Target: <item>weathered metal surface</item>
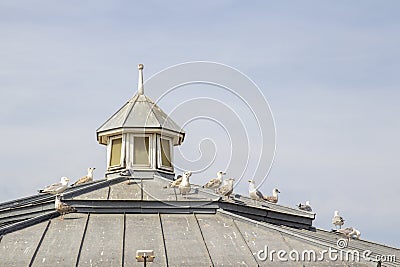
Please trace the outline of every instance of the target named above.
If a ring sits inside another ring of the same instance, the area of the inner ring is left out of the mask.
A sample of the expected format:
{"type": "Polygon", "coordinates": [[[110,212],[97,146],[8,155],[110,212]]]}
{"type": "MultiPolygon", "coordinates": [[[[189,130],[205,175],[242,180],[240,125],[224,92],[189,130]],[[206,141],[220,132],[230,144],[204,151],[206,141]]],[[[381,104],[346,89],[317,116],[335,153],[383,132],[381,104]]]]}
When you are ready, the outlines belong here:
{"type": "Polygon", "coordinates": [[[309,229],[312,225],[312,220],[309,216],[304,217],[303,214],[299,214],[282,212],[278,212],[275,210],[269,210],[265,207],[263,208],[241,205],[230,202],[223,201],[219,204],[221,208],[230,212],[259,221],[263,221],[280,225],[285,225],[295,227],[309,229]]]}
{"type": "Polygon", "coordinates": [[[153,250],[155,257],[154,261],[150,266],[167,266],[165,251],[163,243],[163,239],[159,217],[157,214],[148,214],[141,216],[126,214],[125,237],[124,262],[124,266],[135,266],[142,267],[144,263],[138,263],[135,258],[136,250],[153,250]]]}
{"type": "Polygon", "coordinates": [[[141,189],[139,185],[135,182],[132,180],[130,181],[129,180],[115,184],[110,187],[110,192],[109,199],[112,200],[140,200],[141,198],[141,189]]]}
{"type": "Polygon", "coordinates": [[[150,180],[143,180],[143,182],[138,184],[143,187],[143,200],[177,200],[175,190],[174,188],[163,188],[169,184],[163,180],[155,178],[156,179],[150,180]]]}
{"type": "Polygon", "coordinates": [[[213,266],[206,248],[199,228],[194,215],[161,215],[163,231],[164,229],[165,245],[167,250],[167,254],[169,266],[213,266]]]}
{"type": "MultiPolygon", "coordinates": [[[[17,219],[21,222],[0,226],[0,255],[0,266],[26,266],[33,260],[34,266],[74,265],[79,256],[79,266],[125,266],[138,265],[133,257],[137,249],[153,249],[156,253],[156,262],[152,266],[201,266],[220,265],[277,266],[282,263],[258,260],[255,254],[267,244],[271,249],[298,250],[313,249],[320,251],[330,246],[335,247],[340,236],[334,233],[313,229],[312,224],[315,215],[292,208],[276,205],[255,203],[243,196],[235,195],[234,199],[221,201],[217,195],[201,188],[196,188],[186,197],[178,196],[173,188],[165,188],[169,181],[162,178],[143,180],[143,192],[140,179],[136,179],[128,185],[125,177],[109,180],[104,180],[68,190],[64,194],[64,202],[77,208],[78,213],[68,214],[63,222],[52,218],[58,214],[53,208],[54,195],[38,195],[0,204],[0,219],[9,224],[17,219]]],[[[360,251],[371,250],[374,255],[395,255],[397,262],[384,264],[387,266],[400,266],[400,250],[362,240],[350,240],[348,248],[360,251]]],[[[318,266],[348,266],[346,262],[318,262],[318,266]]],[[[371,266],[371,263],[357,262],[352,266],[371,266]]],[[[298,266],[298,262],[286,262],[284,266],[298,266]]],[[[314,266],[313,264],[301,263],[305,266],[314,266]]]]}
{"type": "Polygon", "coordinates": [[[151,100],[151,99],[144,95],[135,95],[122,107],[101,126],[96,131],[98,136],[103,133],[112,130],[122,128],[163,128],[178,133],[184,134],[184,131],[151,100]]]}
{"type": "Polygon", "coordinates": [[[156,201],[120,200],[79,200],[66,200],[65,203],[74,207],[80,212],[89,213],[155,213],[191,213],[195,212],[210,213],[214,214],[218,208],[218,203],[207,201],[156,201]]]}
{"type": "Polygon", "coordinates": [[[50,211],[41,215],[31,218],[21,221],[5,225],[1,227],[0,228],[0,235],[5,235],[5,234],[20,230],[30,226],[35,225],[42,222],[50,219],[55,217],[59,215],[60,214],[56,211],[50,211]]]}
{"type": "MultiPolygon", "coordinates": [[[[0,239],[0,266],[28,266],[32,260],[34,266],[74,266],[80,251],[79,266],[122,266],[123,261],[125,266],[142,266],[136,263],[134,256],[137,249],[153,249],[156,254],[156,261],[152,266],[230,266],[238,266],[242,265],[253,266],[321,266],[376,266],[376,263],[362,261],[358,262],[327,261],[319,262],[307,262],[288,261],[283,263],[277,259],[276,251],[274,261],[267,259],[263,261],[257,258],[257,252],[268,246],[269,250],[299,251],[312,250],[319,252],[330,247],[336,248],[336,241],[341,236],[325,231],[317,230],[313,231],[269,224],[252,220],[227,212],[219,210],[216,214],[160,214],[90,214],[86,231],[87,214],[76,213],[68,214],[63,221],[56,219],[39,223],[21,230],[7,234],[0,239]],[[79,248],[83,239],[82,249],[79,248]]],[[[360,240],[350,239],[348,248],[362,252],[367,249],[372,251],[374,255],[396,255],[397,262],[383,264],[387,266],[399,266],[399,254],[400,250],[382,245],[360,240]]]]}
{"type": "Polygon", "coordinates": [[[105,188],[100,188],[96,190],[73,197],[73,199],[80,200],[107,200],[109,193],[110,188],[108,187],[103,187],[105,188]]]}
{"type": "Polygon", "coordinates": [[[124,218],[123,214],[91,214],[89,220],[83,244],[79,261],[79,266],[122,266],[123,237],[123,228],[124,218]]]}
{"type": "Polygon", "coordinates": [[[205,242],[208,248],[214,264],[216,266],[228,265],[235,266],[257,266],[257,263],[244,240],[234,224],[233,220],[218,215],[207,215],[199,214],[197,216],[200,227],[204,237],[205,242]]]}
{"type": "Polygon", "coordinates": [[[76,264],[77,256],[79,252],[80,245],[83,234],[86,221],[87,215],[74,213],[76,214],[69,214],[65,216],[64,220],[55,219],[51,220],[49,227],[37,253],[32,266],[73,266],[76,264]]]}
{"type": "Polygon", "coordinates": [[[5,235],[2,239],[0,245],[0,266],[28,266],[38,246],[42,236],[47,226],[48,222],[43,222],[16,232],[5,235]]]}

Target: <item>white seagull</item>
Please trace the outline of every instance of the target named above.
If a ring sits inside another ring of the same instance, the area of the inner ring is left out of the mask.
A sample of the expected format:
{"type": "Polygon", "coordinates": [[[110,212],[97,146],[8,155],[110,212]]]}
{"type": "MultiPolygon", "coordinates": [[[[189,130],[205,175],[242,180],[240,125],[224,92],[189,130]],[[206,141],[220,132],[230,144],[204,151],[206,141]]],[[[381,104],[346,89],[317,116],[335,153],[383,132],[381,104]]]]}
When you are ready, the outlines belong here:
{"type": "Polygon", "coordinates": [[[189,177],[190,177],[192,173],[189,171],[188,171],[184,173],[182,177],[182,180],[178,187],[181,195],[186,195],[190,192],[191,188],[190,182],[189,181],[189,177]]]}
{"type": "Polygon", "coordinates": [[[229,196],[232,194],[233,190],[233,185],[234,179],[232,178],[230,178],[226,180],[226,184],[225,184],[217,189],[216,192],[217,193],[223,196],[228,198],[229,200],[229,196]]]}
{"type": "Polygon", "coordinates": [[[305,204],[301,204],[303,203],[298,204],[298,208],[301,210],[312,212],[312,209],[309,201],[306,201],[305,204]]]}
{"type": "Polygon", "coordinates": [[[222,175],[225,175],[226,173],[222,171],[218,171],[220,172],[217,172],[217,178],[214,178],[212,179],[203,186],[202,186],[203,188],[216,189],[220,187],[222,183],[222,175]]]}
{"type": "Polygon", "coordinates": [[[88,168],[88,172],[86,176],[82,177],[70,186],[75,186],[89,182],[93,181],[93,171],[96,169],[94,168],[88,168]]]}
{"type": "Polygon", "coordinates": [[[40,193],[44,193],[55,194],[59,194],[63,192],[67,189],[69,181],[70,181],[69,178],[65,177],[61,177],[61,179],[59,183],[55,183],[45,187],[44,189],[39,190],[40,193]]]}
{"type": "Polygon", "coordinates": [[[338,210],[334,211],[334,215],[332,219],[332,224],[336,226],[337,229],[338,225],[341,230],[341,227],[344,223],[345,220],[340,216],[338,211],[336,211],[338,210]]]}
{"type": "Polygon", "coordinates": [[[60,220],[62,220],[64,219],[64,215],[71,212],[75,212],[76,210],[75,208],[62,202],[61,201],[61,197],[60,195],[56,195],[55,202],[55,208],[61,215],[60,220]]]}
{"type": "Polygon", "coordinates": [[[360,231],[352,227],[349,227],[344,229],[334,230],[334,231],[339,233],[349,238],[352,238],[359,239],[361,234],[360,231]]]}
{"type": "Polygon", "coordinates": [[[274,188],[272,192],[272,196],[265,196],[264,199],[265,200],[272,203],[277,203],[278,201],[278,193],[280,193],[280,191],[276,188],[274,188]]]}
{"type": "Polygon", "coordinates": [[[264,195],[255,187],[255,183],[254,180],[249,180],[249,194],[250,198],[256,201],[263,201],[264,199],[264,195]]]}

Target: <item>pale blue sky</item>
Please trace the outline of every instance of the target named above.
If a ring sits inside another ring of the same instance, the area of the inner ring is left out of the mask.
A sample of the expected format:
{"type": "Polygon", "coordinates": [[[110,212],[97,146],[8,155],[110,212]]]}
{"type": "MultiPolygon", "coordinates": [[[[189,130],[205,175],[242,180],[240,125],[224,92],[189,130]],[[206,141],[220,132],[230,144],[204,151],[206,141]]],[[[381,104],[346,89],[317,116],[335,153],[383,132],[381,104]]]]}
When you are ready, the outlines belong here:
{"type": "MultiPolygon", "coordinates": [[[[145,63],[145,78],[175,64],[196,60],[214,61],[229,65],[245,73],[259,86],[270,104],[275,117],[277,129],[277,149],[276,160],[268,180],[260,189],[267,194],[277,185],[282,193],[280,203],[291,206],[309,199],[317,215],[315,226],[331,230],[331,219],[334,210],[339,210],[346,220],[346,225],[355,227],[362,232],[362,238],[399,247],[400,234],[396,228],[400,223],[399,201],[400,179],[398,172],[400,143],[399,101],[400,97],[400,3],[396,1],[262,1],[255,3],[224,1],[202,1],[196,4],[185,1],[84,1],[2,1],[0,6],[0,136],[4,143],[0,152],[1,180],[4,184],[0,190],[0,202],[35,193],[37,189],[64,176],[75,178],[82,176],[90,165],[96,167],[95,178],[101,178],[105,169],[105,147],[97,145],[94,131],[134,94],[137,83],[137,63],[145,63]]],[[[237,191],[245,194],[247,185],[238,185],[237,191]]]]}

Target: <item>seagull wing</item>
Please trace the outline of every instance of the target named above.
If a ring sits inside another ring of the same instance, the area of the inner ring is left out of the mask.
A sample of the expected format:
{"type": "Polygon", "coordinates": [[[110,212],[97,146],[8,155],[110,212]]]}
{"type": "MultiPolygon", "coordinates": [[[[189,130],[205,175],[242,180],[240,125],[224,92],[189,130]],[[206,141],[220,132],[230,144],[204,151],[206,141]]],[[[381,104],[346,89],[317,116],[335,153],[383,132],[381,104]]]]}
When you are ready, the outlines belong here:
{"type": "Polygon", "coordinates": [[[81,178],[73,184],[71,185],[74,186],[88,182],[92,180],[89,176],[85,176],[81,178]]]}
{"type": "Polygon", "coordinates": [[[256,190],[256,194],[258,198],[263,199],[264,199],[264,197],[262,193],[258,190],[256,190]]]}
{"type": "Polygon", "coordinates": [[[174,181],[170,183],[170,187],[178,187],[181,183],[183,179],[183,177],[181,177],[179,178],[174,181]]]}
{"type": "Polygon", "coordinates": [[[58,205],[57,210],[58,212],[63,213],[75,212],[76,210],[75,208],[65,203],[62,202],[58,205]]]}
{"type": "Polygon", "coordinates": [[[344,223],[344,219],[340,216],[334,216],[332,220],[332,223],[336,225],[343,225],[344,223]]]}
{"type": "Polygon", "coordinates": [[[265,200],[272,203],[277,203],[278,199],[276,197],[272,196],[265,196],[264,199],[265,200]]]}
{"type": "Polygon", "coordinates": [[[203,186],[206,188],[215,188],[220,186],[222,182],[221,181],[221,180],[217,178],[213,178],[215,179],[212,179],[203,186]]]}
{"type": "Polygon", "coordinates": [[[233,190],[233,188],[228,184],[227,184],[223,186],[218,189],[217,192],[218,193],[224,196],[227,196],[231,194],[233,190]]]}
{"type": "Polygon", "coordinates": [[[47,186],[43,189],[42,188],[41,192],[52,192],[57,190],[63,187],[63,185],[60,181],[59,183],[55,183],[51,185],[47,186]]]}

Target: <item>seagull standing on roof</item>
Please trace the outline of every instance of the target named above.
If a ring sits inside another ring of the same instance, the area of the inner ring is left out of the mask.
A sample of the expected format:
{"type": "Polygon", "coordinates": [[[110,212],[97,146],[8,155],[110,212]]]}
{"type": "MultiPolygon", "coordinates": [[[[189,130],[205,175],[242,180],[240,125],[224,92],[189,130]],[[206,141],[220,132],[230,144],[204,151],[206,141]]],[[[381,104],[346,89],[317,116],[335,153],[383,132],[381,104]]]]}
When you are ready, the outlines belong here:
{"type": "Polygon", "coordinates": [[[226,184],[225,184],[217,189],[216,192],[217,193],[223,196],[228,198],[229,200],[229,196],[232,194],[233,190],[233,185],[234,179],[232,178],[230,178],[226,180],[226,184]]]}
{"type": "Polygon", "coordinates": [[[265,200],[272,203],[277,203],[278,201],[278,193],[280,193],[280,191],[276,188],[274,188],[272,192],[272,196],[264,196],[264,200],[265,200]]]}
{"type": "Polygon", "coordinates": [[[186,195],[190,192],[191,188],[191,185],[189,181],[189,177],[190,177],[192,173],[189,171],[188,171],[184,173],[182,177],[182,180],[178,187],[181,195],[186,195]]]}
{"type": "Polygon", "coordinates": [[[71,212],[75,212],[76,210],[75,208],[71,206],[66,204],[66,203],[61,202],[61,197],[60,195],[56,195],[55,202],[55,208],[61,215],[60,220],[62,220],[64,219],[64,215],[71,212]]]}
{"type": "Polygon", "coordinates": [[[352,227],[350,227],[343,229],[335,230],[333,231],[339,233],[349,238],[352,238],[359,239],[361,234],[358,230],[352,227]]]}
{"type": "Polygon", "coordinates": [[[203,186],[202,186],[203,188],[216,189],[220,187],[222,183],[222,175],[225,175],[226,173],[222,171],[218,171],[220,172],[217,172],[217,178],[214,178],[212,179],[203,186]]]}
{"type": "Polygon", "coordinates": [[[45,187],[44,189],[39,190],[39,193],[47,193],[55,195],[55,194],[59,194],[63,192],[67,189],[69,181],[70,181],[69,178],[65,177],[61,177],[60,181],[59,183],[55,183],[45,187]]]}
{"type": "Polygon", "coordinates": [[[303,203],[298,204],[298,208],[301,210],[312,212],[312,209],[309,201],[306,201],[305,204],[301,204],[303,203]]]}
{"type": "Polygon", "coordinates": [[[88,172],[86,176],[82,177],[77,181],[70,186],[75,186],[89,182],[93,181],[93,171],[96,169],[94,168],[88,168],[88,172]]]}
{"type": "Polygon", "coordinates": [[[182,179],[182,175],[178,175],[176,179],[177,180],[175,180],[172,182],[171,182],[166,186],[163,188],[168,188],[168,187],[172,188],[176,188],[179,187],[180,183],[181,183],[183,178],[182,179]]]}
{"type": "Polygon", "coordinates": [[[250,198],[254,200],[255,202],[258,201],[263,201],[264,199],[264,195],[255,187],[255,183],[254,180],[249,180],[249,194],[250,198]]]}
{"type": "Polygon", "coordinates": [[[332,224],[336,226],[337,229],[338,225],[341,230],[341,227],[344,223],[345,220],[340,216],[338,211],[336,211],[338,210],[334,211],[334,215],[332,219],[332,224]]]}

